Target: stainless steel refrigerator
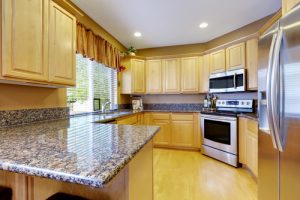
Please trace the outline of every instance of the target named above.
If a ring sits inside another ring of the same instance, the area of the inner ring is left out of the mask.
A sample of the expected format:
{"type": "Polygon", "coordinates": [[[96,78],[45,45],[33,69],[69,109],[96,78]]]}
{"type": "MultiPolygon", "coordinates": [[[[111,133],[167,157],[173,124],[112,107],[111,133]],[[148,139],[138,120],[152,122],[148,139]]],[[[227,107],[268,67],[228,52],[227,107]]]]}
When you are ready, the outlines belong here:
{"type": "Polygon", "coordinates": [[[259,40],[259,63],[258,70],[259,122],[258,153],[258,200],[289,200],[300,199],[300,5],[299,5],[273,25],[259,40]]]}

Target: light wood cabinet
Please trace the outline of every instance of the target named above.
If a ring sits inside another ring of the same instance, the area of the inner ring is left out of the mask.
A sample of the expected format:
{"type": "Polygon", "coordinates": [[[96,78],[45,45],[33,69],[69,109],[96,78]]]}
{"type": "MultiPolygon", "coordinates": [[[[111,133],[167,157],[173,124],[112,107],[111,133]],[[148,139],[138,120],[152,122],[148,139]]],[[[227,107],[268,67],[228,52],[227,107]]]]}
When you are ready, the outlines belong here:
{"type": "Polygon", "coordinates": [[[121,86],[121,93],[124,94],[141,94],[145,93],[146,88],[145,71],[145,61],[141,59],[133,58],[126,58],[122,60],[122,65],[126,66],[126,70],[122,72],[121,77],[122,77],[121,86]]]}
{"type": "Polygon", "coordinates": [[[49,78],[50,82],[66,85],[74,86],[76,83],[76,22],[76,18],[55,3],[51,1],[50,8],[50,17],[49,36],[50,40],[49,47],[49,78]]]}
{"type": "Polygon", "coordinates": [[[210,71],[209,73],[210,68],[209,63],[209,54],[199,57],[199,92],[202,93],[207,93],[209,90],[209,79],[210,71]]]}
{"type": "Polygon", "coordinates": [[[245,62],[246,64],[245,57],[245,43],[243,42],[226,48],[226,70],[228,71],[232,70],[245,68],[245,62]]]}
{"type": "Polygon", "coordinates": [[[300,2],[300,0],[282,0],[282,13],[283,15],[287,14],[290,10],[300,2]]]}
{"type": "Polygon", "coordinates": [[[198,57],[184,57],[186,58],[181,58],[181,92],[184,93],[197,93],[199,90],[199,84],[198,80],[199,76],[199,62],[198,57]]]}
{"type": "Polygon", "coordinates": [[[210,53],[210,73],[214,73],[225,72],[226,68],[225,57],[225,49],[223,49],[218,51],[210,53]]]}
{"type": "Polygon", "coordinates": [[[258,163],[258,122],[256,121],[241,117],[239,119],[239,162],[247,166],[256,177],[257,177],[258,163]]]}
{"type": "Polygon", "coordinates": [[[248,40],[246,43],[246,59],[247,77],[247,86],[248,90],[257,90],[258,86],[258,70],[257,72],[258,66],[258,39],[255,38],[255,39],[248,40]]]}
{"type": "Polygon", "coordinates": [[[162,64],[161,60],[147,60],[146,63],[146,93],[151,94],[157,94],[162,93],[162,64]]]}
{"type": "Polygon", "coordinates": [[[159,132],[155,135],[154,140],[154,145],[158,146],[159,145],[164,145],[162,146],[170,145],[171,141],[170,121],[169,120],[165,120],[153,119],[153,125],[158,126],[160,126],[160,128],[159,132]]]}
{"type": "Polygon", "coordinates": [[[180,59],[178,58],[174,58],[170,59],[164,59],[163,62],[163,89],[164,93],[167,93],[176,94],[181,92],[181,78],[180,63],[180,59]]]}
{"type": "Polygon", "coordinates": [[[136,114],[132,115],[123,117],[117,119],[117,124],[128,125],[137,125],[138,123],[138,115],[136,114]]]}
{"type": "Polygon", "coordinates": [[[2,76],[15,79],[39,81],[46,82],[48,79],[48,20],[49,0],[40,1],[38,0],[30,1],[10,0],[0,2],[2,5],[2,68],[2,76]]]}
{"type": "Polygon", "coordinates": [[[194,129],[193,122],[191,121],[172,121],[172,129],[171,127],[172,135],[172,144],[176,146],[183,147],[192,147],[193,145],[194,133],[194,129]]]}

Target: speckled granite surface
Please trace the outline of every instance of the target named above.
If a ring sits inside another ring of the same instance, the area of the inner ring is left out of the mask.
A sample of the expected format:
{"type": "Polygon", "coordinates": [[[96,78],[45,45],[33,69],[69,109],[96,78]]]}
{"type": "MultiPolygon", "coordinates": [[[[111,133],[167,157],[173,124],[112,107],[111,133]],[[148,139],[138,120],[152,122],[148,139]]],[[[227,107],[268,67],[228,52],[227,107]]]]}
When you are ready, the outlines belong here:
{"type": "Polygon", "coordinates": [[[155,134],[159,129],[159,127],[149,126],[136,126],[90,123],[100,120],[99,115],[85,115],[64,119],[37,123],[8,128],[0,128],[0,169],[20,173],[74,183],[97,187],[102,187],[110,181],[134,156],[155,134]]]}
{"type": "Polygon", "coordinates": [[[64,107],[62,108],[53,108],[33,109],[14,110],[10,110],[0,111],[0,127],[13,126],[22,124],[26,124],[39,121],[68,118],[69,114],[69,108],[64,107]]]}

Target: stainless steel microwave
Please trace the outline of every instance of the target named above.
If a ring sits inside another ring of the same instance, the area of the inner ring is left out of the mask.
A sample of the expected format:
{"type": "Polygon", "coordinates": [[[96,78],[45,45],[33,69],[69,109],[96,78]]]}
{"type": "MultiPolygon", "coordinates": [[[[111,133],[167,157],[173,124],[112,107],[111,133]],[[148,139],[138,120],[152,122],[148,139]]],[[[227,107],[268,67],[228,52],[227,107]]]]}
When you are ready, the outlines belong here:
{"type": "Polygon", "coordinates": [[[237,92],[244,91],[246,90],[246,70],[244,69],[237,69],[239,70],[234,70],[221,73],[211,74],[209,78],[209,92],[212,93],[237,92]]]}

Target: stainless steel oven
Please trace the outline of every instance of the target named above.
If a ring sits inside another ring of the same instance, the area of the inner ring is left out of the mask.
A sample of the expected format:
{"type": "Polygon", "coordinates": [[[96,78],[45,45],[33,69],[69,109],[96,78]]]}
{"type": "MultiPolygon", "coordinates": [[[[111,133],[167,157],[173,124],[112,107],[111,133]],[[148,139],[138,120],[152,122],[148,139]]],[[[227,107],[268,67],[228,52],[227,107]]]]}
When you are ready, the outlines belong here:
{"type": "Polygon", "coordinates": [[[217,159],[234,166],[237,167],[237,151],[238,153],[237,146],[237,117],[213,115],[209,115],[201,114],[201,121],[202,139],[203,139],[202,143],[202,147],[201,149],[202,153],[217,159]]]}
{"type": "Polygon", "coordinates": [[[246,89],[246,70],[244,69],[240,69],[238,70],[234,70],[221,73],[211,74],[209,78],[209,92],[212,93],[234,92],[245,91],[246,89]]]}

